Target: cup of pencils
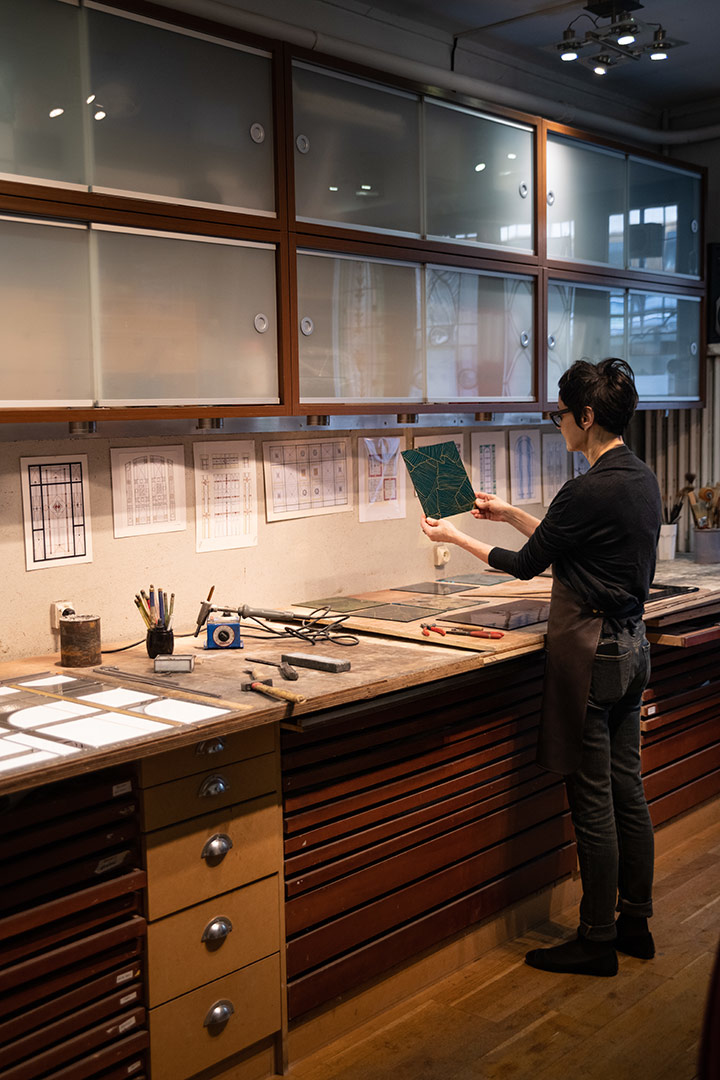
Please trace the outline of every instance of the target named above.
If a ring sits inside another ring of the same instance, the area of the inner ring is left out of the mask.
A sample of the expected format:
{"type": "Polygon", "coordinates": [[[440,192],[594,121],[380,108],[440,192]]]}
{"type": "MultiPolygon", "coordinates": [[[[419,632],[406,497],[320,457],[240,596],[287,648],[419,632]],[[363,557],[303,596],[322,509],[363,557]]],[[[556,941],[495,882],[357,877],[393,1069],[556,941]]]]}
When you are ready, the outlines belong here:
{"type": "Polygon", "coordinates": [[[161,589],[157,589],[151,584],[147,593],[143,588],[135,597],[135,602],[146,626],[146,646],[148,655],[151,659],[162,654],[172,654],[174,647],[174,636],[172,628],[172,624],[174,605],[174,592],[168,597],[168,593],[161,589]]]}

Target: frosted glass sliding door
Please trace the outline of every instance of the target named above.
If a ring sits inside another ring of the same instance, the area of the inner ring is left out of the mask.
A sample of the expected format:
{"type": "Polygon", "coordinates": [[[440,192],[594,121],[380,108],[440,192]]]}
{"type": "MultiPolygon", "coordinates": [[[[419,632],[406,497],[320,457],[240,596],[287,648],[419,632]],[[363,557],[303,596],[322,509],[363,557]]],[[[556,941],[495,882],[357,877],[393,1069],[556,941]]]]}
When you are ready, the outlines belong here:
{"type": "Polygon", "coordinates": [[[275,212],[274,183],[271,60],[264,54],[89,9],[90,89],[94,99],[91,131],[94,161],[91,183],[96,188],[147,194],[177,202],[192,201],[269,215],[275,212]]]}
{"type": "Polygon", "coordinates": [[[548,368],[547,395],[550,402],[557,399],[559,377],[577,360],[584,359],[594,363],[608,356],[625,357],[625,295],[623,290],[587,286],[583,287],[563,282],[550,282],[548,288],[548,333],[547,348],[548,368]]]}
{"type": "Polygon", "coordinates": [[[94,398],[91,357],[88,252],[88,230],[82,226],[67,226],[16,219],[0,219],[0,401],[13,406],[50,404],[91,405],[94,398]]]}
{"type": "Polygon", "coordinates": [[[534,290],[531,279],[509,276],[494,276],[442,267],[428,267],[426,271],[426,351],[427,393],[429,401],[478,400],[532,400],[534,392],[533,347],[534,290]]]}
{"type": "Polygon", "coordinates": [[[656,400],[686,398],[691,400],[699,398],[700,302],[698,298],[631,290],[628,297],[628,360],[634,370],[639,394],[644,400],[656,400]]]}
{"type": "Polygon", "coordinates": [[[83,160],[83,112],[87,107],[83,99],[80,79],[79,12],[78,7],[51,0],[0,0],[0,172],[14,177],[43,178],[57,182],[82,185],[86,183],[83,160]]]}
{"type": "Polygon", "coordinates": [[[425,162],[427,209],[427,234],[432,237],[452,239],[470,243],[530,252],[534,249],[533,220],[534,191],[533,178],[533,134],[531,129],[507,122],[498,121],[479,113],[426,100],[424,104],[425,162]]]}
{"type": "Polygon", "coordinates": [[[700,177],[654,163],[629,158],[629,187],[628,264],[631,268],[699,276],[701,243],[700,212],[701,186],[700,177]]]}
{"type": "Polygon", "coordinates": [[[562,258],[620,267],[624,266],[624,219],[626,203],[625,186],[625,156],[550,134],[547,141],[547,175],[548,181],[547,202],[547,252],[549,258],[562,258]]]}
{"type": "Polygon", "coordinates": [[[327,256],[316,253],[299,253],[298,258],[298,288],[300,383],[300,399],[304,402],[342,402],[423,401],[424,393],[420,332],[420,268],[414,265],[347,257],[327,256]]]}
{"type": "Polygon", "coordinates": [[[416,96],[394,91],[337,74],[322,72],[297,63],[293,68],[294,150],[296,216],[302,220],[418,235],[420,230],[419,100],[416,96]]]}
{"type": "Polygon", "coordinates": [[[95,305],[101,404],[193,404],[272,403],[278,401],[277,330],[275,299],[275,252],[272,247],[229,241],[204,241],[193,238],[96,226],[92,231],[97,269],[97,295],[95,305]]]}

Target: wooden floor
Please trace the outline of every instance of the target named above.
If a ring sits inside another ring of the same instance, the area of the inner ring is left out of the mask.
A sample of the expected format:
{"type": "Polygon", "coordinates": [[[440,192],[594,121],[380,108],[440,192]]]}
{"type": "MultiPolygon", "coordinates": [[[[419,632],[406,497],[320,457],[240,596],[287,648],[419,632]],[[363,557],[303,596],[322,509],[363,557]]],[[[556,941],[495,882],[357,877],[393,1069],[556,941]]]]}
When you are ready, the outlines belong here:
{"type": "Polygon", "coordinates": [[[652,962],[619,956],[620,970],[616,978],[603,979],[543,973],[525,966],[523,957],[528,948],[556,943],[574,933],[577,917],[575,909],[490,952],[472,964],[291,1067],[289,1080],[475,1080],[486,1077],[513,1080],[692,1080],[697,1074],[697,1054],[708,982],[720,934],[720,821],[658,858],[656,867],[655,916],[651,922],[658,953],[652,962]]]}

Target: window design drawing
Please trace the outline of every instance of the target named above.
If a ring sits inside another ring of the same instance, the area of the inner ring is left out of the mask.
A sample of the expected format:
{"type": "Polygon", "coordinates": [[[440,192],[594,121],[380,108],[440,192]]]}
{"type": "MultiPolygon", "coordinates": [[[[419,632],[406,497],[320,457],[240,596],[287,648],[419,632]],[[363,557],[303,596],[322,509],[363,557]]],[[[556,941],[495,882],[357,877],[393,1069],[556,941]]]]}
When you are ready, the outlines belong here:
{"type": "Polygon", "coordinates": [[[174,479],[174,462],[159,455],[141,455],[125,463],[125,489],[129,525],[143,525],[177,521],[177,515],[174,479]]]}
{"type": "Polygon", "coordinates": [[[87,487],[87,455],[78,455],[75,459],[49,458],[21,458],[21,474],[23,493],[27,569],[33,569],[62,562],[92,562],[89,522],[89,501],[87,487]]]}

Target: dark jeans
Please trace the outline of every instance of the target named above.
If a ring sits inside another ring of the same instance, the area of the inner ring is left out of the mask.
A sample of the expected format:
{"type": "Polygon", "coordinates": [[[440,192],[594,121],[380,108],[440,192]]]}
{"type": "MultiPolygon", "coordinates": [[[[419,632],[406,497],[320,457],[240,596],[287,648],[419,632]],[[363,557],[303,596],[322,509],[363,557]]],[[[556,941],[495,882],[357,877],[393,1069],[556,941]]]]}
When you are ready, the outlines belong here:
{"type": "Polygon", "coordinates": [[[583,742],[583,754],[580,769],[564,778],[576,836],[583,892],[580,908],[580,934],[593,941],[610,941],[616,937],[614,914],[617,910],[633,916],[651,916],[654,851],[653,831],[640,775],[640,698],[648,682],[650,670],[649,646],[641,619],[615,629],[604,627],[594,662],[583,742]]]}

